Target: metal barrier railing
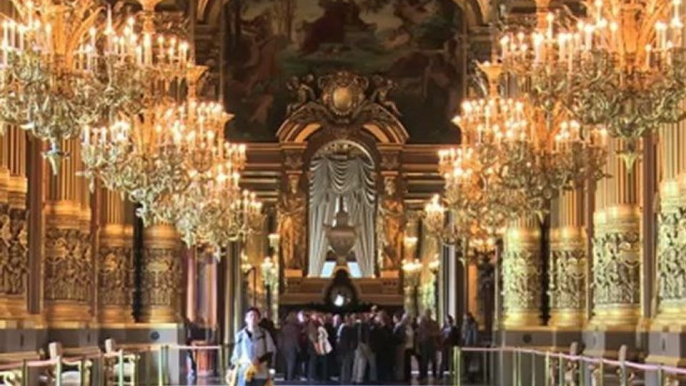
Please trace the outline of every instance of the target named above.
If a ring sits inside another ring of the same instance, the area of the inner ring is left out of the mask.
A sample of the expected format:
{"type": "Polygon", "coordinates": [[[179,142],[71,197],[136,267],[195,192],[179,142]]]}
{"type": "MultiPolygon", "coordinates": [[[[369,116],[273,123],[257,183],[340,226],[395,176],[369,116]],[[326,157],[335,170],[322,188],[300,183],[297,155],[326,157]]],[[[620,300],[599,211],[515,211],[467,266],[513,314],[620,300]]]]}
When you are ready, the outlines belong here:
{"type": "Polygon", "coordinates": [[[134,385],[139,384],[136,368],[137,359],[133,359],[132,354],[128,354],[121,350],[110,353],[99,353],[74,357],[67,357],[60,355],[54,358],[45,360],[23,360],[19,362],[0,364],[0,385],[30,385],[30,371],[42,369],[46,371],[42,374],[35,374],[39,378],[44,377],[51,385],[60,386],[64,383],[65,365],[74,367],[78,373],[78,384],[83,385],[105,385],[108,377],[105,373],[105,361],[109,359],[115,359],[116,386],[134,385]],[[133,367],[134,373],[130,382],[125,382],[125,362],[133,360],[133,367]],[[94,360],[97,364],[97,375],[90,372],[94,360]]]}
{"type": "Polygon", "coordinates": [[[453,349],[451,372],[454,386],[471,385],[506,386],[604,386],[608,384],[623,386],[649,383],[658,386],[669,386],[678,385],[680,378],[686,379],[686,369],[667,365],[638,363],[622,359],[618,360],[560,353],[556,352],[510,347],[489,348],[475,347],[457,347],[453,349]]]}

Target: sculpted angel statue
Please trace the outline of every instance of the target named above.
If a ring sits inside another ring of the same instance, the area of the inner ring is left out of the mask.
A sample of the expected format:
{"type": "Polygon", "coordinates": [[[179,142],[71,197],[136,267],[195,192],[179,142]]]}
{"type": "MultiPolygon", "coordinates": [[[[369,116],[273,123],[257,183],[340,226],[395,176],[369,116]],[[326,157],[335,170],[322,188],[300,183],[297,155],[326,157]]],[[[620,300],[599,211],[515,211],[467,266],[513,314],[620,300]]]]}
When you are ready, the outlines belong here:
{"type": "Polygon", "coordinates": [[[389,99],[389,94],[391,90],[395,87],[395,83],[391,80],[383,77],[379,75],[374,75],[372,78],[372,84],[375,88],[372,94],[370,99],[374,102],[386,108],[389,112],[397,117],[401,117],[401,114],[395,103],[389,99]]]}
{"type": "Polygon", "coordinates": [[[286,268],[293,269],[303,269],[304,265],[304,256],[303,249],[305,246],[305,211],[306,201],[305,196],[299,188],[299,176],[291,174],[288,178],[288,189],[286,193],[281,195],[279,205],[278,224],[278,231],[282,245],[281,248],[283,259],[286,268]]]}
{"type": "Polygon", "coordinates": [[[287,105],[287,115],[289,116],[307,103],[316,99],[315,92],[311,85],[314,81],[314,75],[308,74],[301,79],[294,75],[286,84],[287,89],[292,93],[295,98],[295,101],[287,105]]]}

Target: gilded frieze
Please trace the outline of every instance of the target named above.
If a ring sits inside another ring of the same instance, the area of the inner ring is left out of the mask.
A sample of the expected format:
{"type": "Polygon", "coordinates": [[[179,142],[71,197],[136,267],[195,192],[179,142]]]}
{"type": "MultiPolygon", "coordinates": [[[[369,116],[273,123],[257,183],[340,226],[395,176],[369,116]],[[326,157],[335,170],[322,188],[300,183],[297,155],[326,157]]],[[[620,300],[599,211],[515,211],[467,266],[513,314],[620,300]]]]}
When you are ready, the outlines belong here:
{"type": "MultiPolygon", "coordinates": [[[[2,252],[0,252],[0,292],[10,296],[15,295],[23,295],[26,291],[26,277],[28,270],[28,243],[26,227],[28,211],[22,208],[10,208],[8,216],[2,215],[2,223],[0,233],[2,240],[2,252]],[[6,264],[2,265],[3,258],[6,258],[6,264]],[[9,218],[9,224],[6,223],[9,218]]],[[[3,207],[0,211],[4,211],[3,207]]]]}
{"type": "Polygon", "coordinates": [[[99,258],[99,288],[98,299],[101,306],[119,306],[126,307],[132,305],[132,290],[135,286],[133,281],[134,271],[132,260],[132,248],[125,246],[107,246],[101,244],[98,252],[99,258]]]}
{"type": "Polygon", "coordinates": [[[660,213],[658,219],[658,225],[659,229],[657,250],[658,258],[658,288],[660,301],[665,305],[672,303],[682,302],[686,300],[686,207],[679,207],[667,212],[660,213]]]}
{"type": "Polygon", "coordinates": [[[505,310],[509,313],[510,311],[539,310],[541,299],[541,290],[540,279],[542,271],[540,257],[538,251],[530,250],[510,250],[505,252],[505,256],[502,263],[503,277],[503,286],[504,304],[505,310]]]}
{"type": "Polygon", "coordinates": [[[90,239],[88,235],[77,229],[48,227],[45,234],[45,297],[46,301],[70,301],[80,303],[87,303],[92,293],[92,264],[90,252],[90,239]]]}
{"type": "Polygon", "coordinates": [[[635,305],[640,303],[640,259],[641,253],[640,234],[634,231],[618,232],[607,231],[594,238],[593,274],[593,286],[594,302],[596,306],[623,305],[635,305]]]}
{"type": "Polygon", "coordinates": [[[182,279],[182,272],[180,264],[180,257],[176,248],[146,248],[144,251],[144,261],[142,265],[142,282],[141,286],[142,298],[141,297],[143,307],[167,307],[175,310],[179,304],[181,291],[182,279]]]}
{"type": "Polygon", "coordinates": [[[574,250],[570,251],[554,251],[555,267],[555,287],[552,291],[552,304],[553,308],[569,309],[578,309],[583,308],[585,300],[585,275],[587,260],[585,250],[574,250]]]}

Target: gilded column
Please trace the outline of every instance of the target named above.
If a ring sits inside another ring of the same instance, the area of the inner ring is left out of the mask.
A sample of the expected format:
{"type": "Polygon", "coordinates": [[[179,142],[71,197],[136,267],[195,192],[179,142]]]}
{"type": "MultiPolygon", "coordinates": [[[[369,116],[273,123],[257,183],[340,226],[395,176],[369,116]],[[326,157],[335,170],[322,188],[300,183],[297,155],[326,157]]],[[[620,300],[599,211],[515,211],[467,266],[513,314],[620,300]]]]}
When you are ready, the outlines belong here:
{"type": "Polygon", "coordinates": [[[657,267],[658,313],[655,325],[686,325],[683,316],[686,311],[686,133],[683,129],[684,123],[680,123],[677,128],[673,127],[667,127],[661,130],[660,153],[660,163],[662,178],[659,189],[660,202],[658,221],[657,267]]]}
{"type": "Polygon", "coordinates": [[[99,234],[99,246],[97,254],[99,263],[98,270],[98,315],[100,324],[109,324],[132,323],[134,277],[133,256],[133,228],[131,216],[129,213],[133,211],[129,203],[123,200],[120,193],[102,188],[101,217],[101,228],[99,234]]]}
{"type": "MultiPolygon", "coordinates": [[[[406,227],[406,234],[404,238],[403,249],[404,263],[413,263],[417,257],[417,252],[419,219],[418,216],[413,215],[409,217],[406,227]]],[[[413,311],[412,315],[418,315],[419,312],[418,305],[415,305],[415,298],[419,296],[415,291],[417,290],[419,280],[418,273],[405,271],[403,274],[404,302],[404,309],[413,311]]]]}
{"type": "Polygon", "coordinates": [[[181,249],[179,236],[174,227],[166,224],[160,224],[147,227],[143,233],[144,247],[141,266],[142,275],[141,282],[141,322],[148,323],[177,323],[181,321],[182,289],[185,284],[182,272],[181,249]]]}
{"type": "Polygon", "coordinates": [[[541,283],[542,267],[541,250],[540,252],[541,237],[540,224],[535,216],[530,216],[513,222],[508,228],[504,238],[504,254],[502,262],[503,304],[503,317],[502,322],[505,329],[512,329],[523,328],[542,325],[541,313],[542,287],[541,283]]]}
{"type": "Polygon", "coordinates": [[[7,315],[11,318],[23,318],[27,313],[27,283],[28,261],[27,228],[27,210],[26,145],[26,134],[21,130],[15,127],[7,127],[5,136],[0,137],[0,314],[7,315]]]}
{"type": "Polygon", "coordinates": [[[420,308],[420,312],[425,312],[425,310],[431,310],[434,317],[438,317],[437,302],[437,296],[436,287],[437,277],[435,269],[440,260],[441,247],[440,242],[436,236],[424,230],[420,243],[420,260],[422,265],[422,269],[420,275],[420,289],[421,293],[420,308]]]}
{"type": "Polygon", "coordinates": [[[48,174],[46,193],[45,213],[44,264],[44,297],[46,318],[49,324],[57,324],[61,322],[88,322],[91,318],[91,298],[94,291],[93,284],[93,261],[91,257],[90,220],[89,199],[84,179],[75,174],[81,169],[80,160],[80,152],[78,139],[63,142],[63,147],[70,156],[63,161],[57,175],[48,174]]]}
{"type": "Polygon", "coordinates": [[[549,288],[551,315],[550,325],[558,327],[581,327],[583,323],[586,294],[586,271],[587,259],[586,236],[584,225],[584,190],[578,190],[562,192],[559,198],[554,200],[551,221],[551,252],[549,268],[549,288]]]}
{"type": "Polygon", "coordinates": [[[593,324],[597,326],[615,327],[624,326],[634,327],[639,317],[640,298],[641,234],[641,209],[639,204],[641,199],[641,173],[638,160],[628,168],[624,160],[617,153],[623,151],[623,144],[621,140],[614,139],[609,142],[607,172],[611,177],[598,182],[596,194],[596,211],[594,215],[595,234],[593,240],[593,276],[592,280],[593,292],[593,324]]]}

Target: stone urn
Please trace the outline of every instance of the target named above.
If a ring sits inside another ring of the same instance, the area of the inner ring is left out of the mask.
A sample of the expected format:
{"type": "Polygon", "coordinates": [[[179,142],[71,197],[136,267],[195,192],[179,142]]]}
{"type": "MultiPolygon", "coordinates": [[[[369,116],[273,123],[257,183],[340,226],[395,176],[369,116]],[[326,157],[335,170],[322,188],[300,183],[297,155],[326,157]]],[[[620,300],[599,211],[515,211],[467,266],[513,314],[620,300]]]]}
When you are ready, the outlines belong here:
{"type": "Polygon", "coordinates": [[[347,258],[355,244],[357,237],[357,229],[349,224],[349,215],[342,205],[335,215],[333,226],[325,225],[326,233],[325,233],[331,248],[336,255],[336,265],[338,266],[347,267],[347,258]]]}

